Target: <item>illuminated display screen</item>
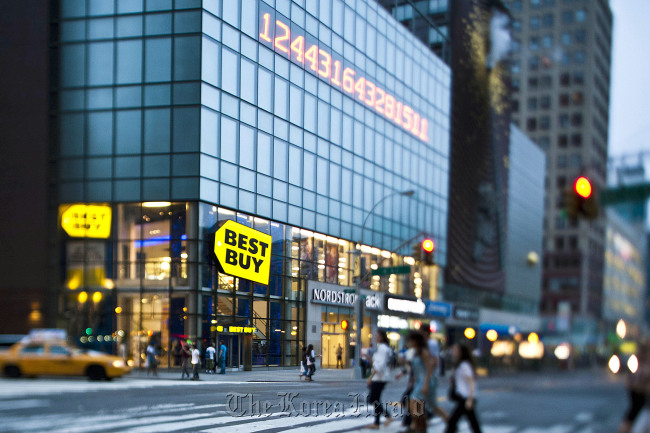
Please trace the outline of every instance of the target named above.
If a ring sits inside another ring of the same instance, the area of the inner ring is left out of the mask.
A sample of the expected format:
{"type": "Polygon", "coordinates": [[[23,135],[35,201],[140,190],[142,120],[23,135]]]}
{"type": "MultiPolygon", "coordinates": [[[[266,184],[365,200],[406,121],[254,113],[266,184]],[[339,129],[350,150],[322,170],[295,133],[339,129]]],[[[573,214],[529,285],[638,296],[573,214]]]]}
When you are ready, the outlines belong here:
{"type": "Polygon", "coordinates": [[[324,45],[298,27],[273,18],[269,12],[260,14],[259,30],[259,40],[272,48],[278,53],[303,66],[308,71],[342,90],[395,123],[424,142],[428,142],[428,120],[424,118],[412,108],[400,101],[371,81],[360,75],[339,56],[322,48],[324,45]]]}

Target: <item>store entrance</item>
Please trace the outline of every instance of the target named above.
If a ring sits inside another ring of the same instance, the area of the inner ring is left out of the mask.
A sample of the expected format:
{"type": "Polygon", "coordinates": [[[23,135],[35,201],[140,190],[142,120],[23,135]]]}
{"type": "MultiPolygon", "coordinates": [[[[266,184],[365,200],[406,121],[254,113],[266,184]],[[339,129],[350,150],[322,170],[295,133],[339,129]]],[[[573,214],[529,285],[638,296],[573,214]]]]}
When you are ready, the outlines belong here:
{"type": "Polygon", "coordinates": [[[342,351],[342,358],[343,368],[347,368],[347,360],[348,356],[345,335],[343,334],[322,334],[322,368],[337,368],[337,350],[340,344],[342,351]]]}
{"type": "Polygon", "coordinates": [[[226,355],[226,368],[234,368],[239,369],[241,364],[242,354],[241,340],[241,336],[236,334],[220,334],[218,338],[216,350],[218,351],[216,355],[218,359],[221,343],[223,342],[227,348],[226,355]]]}

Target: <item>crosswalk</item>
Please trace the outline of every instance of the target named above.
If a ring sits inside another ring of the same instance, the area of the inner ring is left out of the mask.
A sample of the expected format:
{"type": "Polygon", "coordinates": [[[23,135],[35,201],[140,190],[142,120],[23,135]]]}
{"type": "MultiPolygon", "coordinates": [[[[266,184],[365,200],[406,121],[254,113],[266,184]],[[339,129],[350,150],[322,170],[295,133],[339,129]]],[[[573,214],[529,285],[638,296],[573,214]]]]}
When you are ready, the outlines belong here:
{"type": "MultiPolygon", "coordinates": [[[[294,413],[278,412],[260,416],[237,416],[228,411],[225,404],[201,404],[185,403],[142,406],[95,413],[39,414],[38,409],[46,406],[46,400],[37,398],[26,399],[0,400],[0,432],[40,433],[44,431],[66,433],[118,432],[131,433],[188,432],[218,433],[223,432],[233,433],[264,432],[314,433],[323,432],[368,432],[364,427],[372,422],[372,417],[348,411],[343,411],[335,417],[319,416],[298,416],[294,413]],[[35,408],[30,415],[22,416],[12,415],[15,409],[35,408]]],[[[595,433],[592,428],[580,423],[525,427],[509,425],[498,420],[486,421],[482,427],[484,433],[595,433]]],[[[444,433],[444,425],[440,419],[433,419],[428,428],[428,433],[444,433]]],[[[396,419],[389,427],[382,426],[380,432],[395,433],[404,429],[396,419]]],[[[471,431],[466,423],[461,423],[458,433],[467,433],[471,431]]]]}

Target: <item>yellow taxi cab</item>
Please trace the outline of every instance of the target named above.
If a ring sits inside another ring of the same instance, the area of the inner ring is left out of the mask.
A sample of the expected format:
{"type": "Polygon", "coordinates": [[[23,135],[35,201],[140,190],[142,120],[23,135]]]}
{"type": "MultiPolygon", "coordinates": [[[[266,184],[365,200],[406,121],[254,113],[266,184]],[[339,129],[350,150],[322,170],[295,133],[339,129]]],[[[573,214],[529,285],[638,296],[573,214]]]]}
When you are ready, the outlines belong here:
{"type": "Polygon", "coordinates": [[[34,338],[30,336],[13,345],[6,351],[0,352],[0,371],[7,377],[16,377],[23,376],[32,377],[42,375],[53,376],[86,376],[92,380],[111,379],[122,376],[130,372],[130,366],[125,364],[124,360],[119,357],[110,355],[100,352],[75,348],[64,339],[52,339],[34,338]]]}

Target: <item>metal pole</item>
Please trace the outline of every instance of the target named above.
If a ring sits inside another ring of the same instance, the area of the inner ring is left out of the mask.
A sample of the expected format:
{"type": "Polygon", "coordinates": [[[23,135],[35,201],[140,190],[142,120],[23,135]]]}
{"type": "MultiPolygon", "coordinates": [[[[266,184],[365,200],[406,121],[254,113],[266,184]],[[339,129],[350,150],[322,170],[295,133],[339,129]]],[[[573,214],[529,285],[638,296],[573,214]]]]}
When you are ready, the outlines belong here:
{"type": "MultiPolygon", "coordinates": [[[[355,287],[355,312],[356,334],[354,358],[354,369],[353,371],[355,379],[362,379],[362,372],[360,362],[360,354],[362,346],[361,341],[361,330],[363,323],[363,317],[361,316],[362,302],[360,291],[360,286],[363,276],[362,271],[360,268],[355,287]]],[[[363,221],[361,233],[361,238],[355,253],[355,267],[356,265],[356,259],[359,259],[359,266],[361,266],[361,248],[363,242],[365,227],[370,217],[374,212],[377,207],[387,199],[396,195],[411,196],[415,193],[412,189],[407,191],[395,192],[386,195],[375,204],[368,213],[363,221]]]]}

